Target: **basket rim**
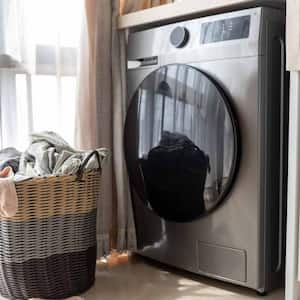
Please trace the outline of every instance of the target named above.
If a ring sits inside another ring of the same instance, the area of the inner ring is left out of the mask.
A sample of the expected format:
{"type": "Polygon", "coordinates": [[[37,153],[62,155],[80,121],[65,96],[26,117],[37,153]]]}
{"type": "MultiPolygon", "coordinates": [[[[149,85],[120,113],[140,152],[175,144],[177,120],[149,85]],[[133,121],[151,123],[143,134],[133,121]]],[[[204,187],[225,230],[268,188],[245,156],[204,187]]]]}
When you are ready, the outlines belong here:
{"type": "MultiPolygon", "coordinates": [[[[38,183],[48,181],[53,181],[65,179],[74,179],[75,182],[77,178],[77,175],[75,174],[66,174],[61,175],[57,174],[50,174],[47,176],[40,176],[27,178],[23,180],[18,181],[14,181],[15,186],[17,186],[25,184],[30,182],[31,183],[38,183]]],[[[98,171],[100,170],[86,170],[88,171],[84,171],[84,176],[92,175],[94,174],[96,175],[97,174],[101,176],[101,172],[98,171]]]]}

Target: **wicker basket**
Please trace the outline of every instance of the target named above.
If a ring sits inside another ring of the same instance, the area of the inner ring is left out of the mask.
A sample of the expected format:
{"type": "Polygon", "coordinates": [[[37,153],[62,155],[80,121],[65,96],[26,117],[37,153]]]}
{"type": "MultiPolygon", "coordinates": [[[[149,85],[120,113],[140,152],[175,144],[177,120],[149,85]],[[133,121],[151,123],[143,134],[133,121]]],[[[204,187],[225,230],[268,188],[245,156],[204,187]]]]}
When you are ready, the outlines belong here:
{"type": "Polygon", "coordinates": [[[76,175],[60,176],[34,179],[16,183],[19,206],[17,214],[11,218],[0,218],[0,292],[2,296],[11,299],[27,299],[31,298],[60,299],[80,294],[93,285],[95,278],[96,248],[96,203],[100,193],[101,167],[96,171],[84,172],[85,165],[92,155],[96,155],[100,166],[101,159],[99,153],[94,151],[87,158],[76,175]]]}

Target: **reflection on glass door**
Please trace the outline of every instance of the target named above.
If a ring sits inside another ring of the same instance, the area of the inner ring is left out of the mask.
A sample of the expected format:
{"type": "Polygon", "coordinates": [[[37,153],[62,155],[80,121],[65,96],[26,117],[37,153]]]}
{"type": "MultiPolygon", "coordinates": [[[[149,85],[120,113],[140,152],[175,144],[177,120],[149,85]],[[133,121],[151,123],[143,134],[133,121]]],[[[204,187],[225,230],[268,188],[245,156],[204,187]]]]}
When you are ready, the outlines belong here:
{"type": "Polygon", "coordinates": [[[138,131],[135,151],[136,155],[127,155],[129,171],[139,175],[144,183],[145,197],[154,211],[164,218],[175,221],[186,221],[194,219],[210,211],[222,201],[232,182],[237,165],[238,148],[237,129],[227,98],[220,88],[207,76],[202,72],[194,68],[182,65],[171,65],[160,69],[149,75],[136,92],[131,102],[126,125],[125,139],[129,139],[131,132],[138,131]],[[133,169],[139,169],[139,173],[133,169]]]}

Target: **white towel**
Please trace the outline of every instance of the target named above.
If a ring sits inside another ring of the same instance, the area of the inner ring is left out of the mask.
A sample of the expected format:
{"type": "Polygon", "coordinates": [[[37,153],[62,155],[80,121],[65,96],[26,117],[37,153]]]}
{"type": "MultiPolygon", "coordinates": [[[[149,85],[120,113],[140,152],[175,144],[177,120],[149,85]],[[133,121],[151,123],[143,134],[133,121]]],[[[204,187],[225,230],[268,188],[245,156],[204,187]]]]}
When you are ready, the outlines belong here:
{"type": "Polygon", "coordinates": [[[18,207],[18,200],[14,182],[14,173],[11,167],[6,167],[0,173],[0,215],[3,217],[13,217],[17,213],[18,207]]]}

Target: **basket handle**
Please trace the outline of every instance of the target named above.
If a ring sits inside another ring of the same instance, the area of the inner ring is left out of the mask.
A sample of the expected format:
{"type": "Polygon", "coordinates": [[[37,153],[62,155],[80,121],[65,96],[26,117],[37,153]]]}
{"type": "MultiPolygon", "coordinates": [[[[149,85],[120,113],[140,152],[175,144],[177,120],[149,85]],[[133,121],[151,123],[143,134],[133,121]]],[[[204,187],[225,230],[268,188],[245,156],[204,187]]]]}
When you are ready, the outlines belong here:
{"type": "Polygon", "coordinates": [[[87,164],[94,155],[95,155],[98,163],[98,170],[100,173],[101,175],[102,171],[101,160],[99,152],[96,150],[94,150],[88,155],[82,163],[76,174],[76,181],[80,182],[84,180],[81,179],[83,178],[84,170],[87,164]]]}

